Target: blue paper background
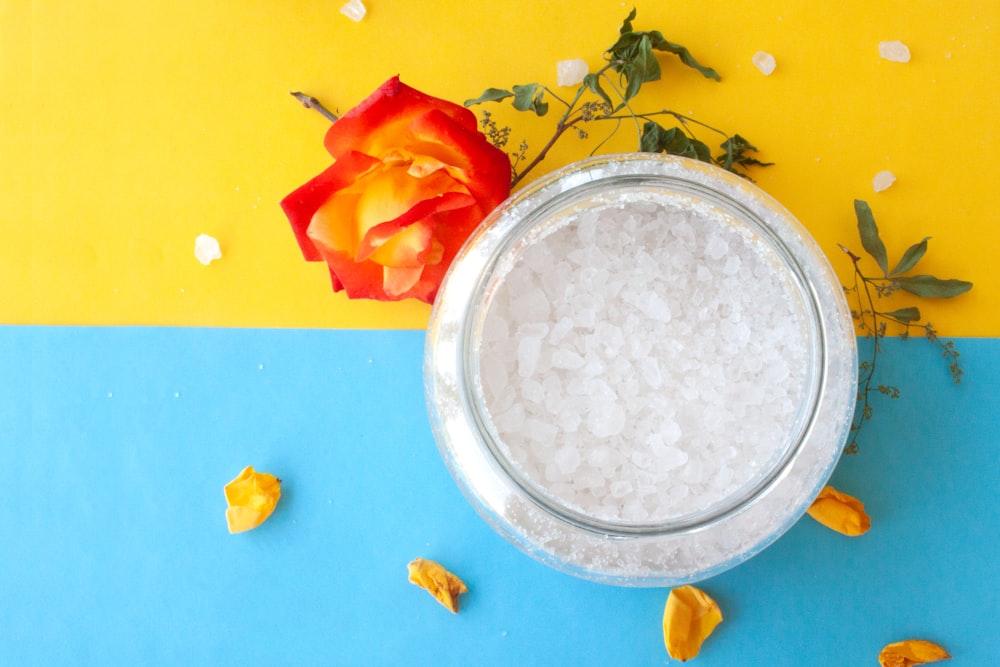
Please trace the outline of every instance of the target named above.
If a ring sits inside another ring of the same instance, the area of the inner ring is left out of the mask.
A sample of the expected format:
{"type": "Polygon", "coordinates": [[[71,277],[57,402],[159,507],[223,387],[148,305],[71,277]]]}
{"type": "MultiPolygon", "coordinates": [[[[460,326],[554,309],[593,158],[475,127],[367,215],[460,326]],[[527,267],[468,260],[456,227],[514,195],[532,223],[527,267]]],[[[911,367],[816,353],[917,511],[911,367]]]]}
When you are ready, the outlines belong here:
{"type": "MultiPolygon", "coordinates": [[[[309,665],[669,665],[659,628],[666,590],[614,588],[574,579],[532,561],[493,533],[464,500],[439,457],[425,417],[421,372],[423,332],[0,326],[0,535],[0,665],[309,665]],[[249,463],[284,479],[282,500],[269,522],[247,534],[226,533],[222,487],[249,463]],[[437,560],[460,574],[471,587],[455,617],[406,580],[406,563],[416,555],[437,560]]],[[[872,665],[883,644],[913,636],[941,642],[952,652],[955,666],[996,664],[995,638],[1000,630],[998,472],[1000,340],[959,338],[966,381],[954,387],[937,352],[924,341],[887,341],[880,376],[904,390],[898,401],[879,400],[860,455],[843,459],[832,480],[840,488],[863,499],[874,523],[869,534],[851,540],[805,519],[760,556],[701,585],[720,602],[726,618],[695,661],[700,665],[872,665]]]]}

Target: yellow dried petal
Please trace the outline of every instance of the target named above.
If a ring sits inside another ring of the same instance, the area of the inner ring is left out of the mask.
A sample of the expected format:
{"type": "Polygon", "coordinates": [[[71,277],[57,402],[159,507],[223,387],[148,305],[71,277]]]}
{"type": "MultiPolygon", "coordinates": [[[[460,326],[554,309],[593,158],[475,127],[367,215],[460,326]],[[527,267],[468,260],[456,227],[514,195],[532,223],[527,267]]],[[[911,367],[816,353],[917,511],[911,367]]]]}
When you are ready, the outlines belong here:
{"type": "Polygon", "coordinates": [[[416,558],[408,564],[409,581],[414,584],[428,591],[432,596],[453,613],[458,613],[458,596],[468,591],[467,587],[461,579],[436,562],[420,558],[416,558]]]}
{"type": "Polygon", "coordinates": [[[951,657],[944,648],[937,644],[925,640],[912,639],[893,643],[884,647],[878,656],[879,664],[883,667],[909,667],[947,659],[951,657]]]}
{"type": "Polygon", "coordinates": [[[663,631],[666,648],[670,657],[680,661],[685,661],[698,655],[703,642],[723,619],[719,605],[704,592],[693,586],[684,586],[671,590],[665,606],[663,621],[663,631]]]}
{"type": "Polygon", "coordinates": [[[831,486],[825,486],[809,508],[807,513],[820,523],[836,531],[849,536],[857,536],[863,534],[869,530],[871,523],[870,517],[866,514],[863,504],[858,499],[838,491],[831,486]]]}
{"type": "Polygon", "coordinates": [[[252,466],[247,466],[235,479],[225,485],[224,490],[228,506],[226,516],[229,532],[236,533],[247,531],[260,525],[271,515],[280,497],[280,487],[281,481],[271,474],[256,472],[252,466]]]}

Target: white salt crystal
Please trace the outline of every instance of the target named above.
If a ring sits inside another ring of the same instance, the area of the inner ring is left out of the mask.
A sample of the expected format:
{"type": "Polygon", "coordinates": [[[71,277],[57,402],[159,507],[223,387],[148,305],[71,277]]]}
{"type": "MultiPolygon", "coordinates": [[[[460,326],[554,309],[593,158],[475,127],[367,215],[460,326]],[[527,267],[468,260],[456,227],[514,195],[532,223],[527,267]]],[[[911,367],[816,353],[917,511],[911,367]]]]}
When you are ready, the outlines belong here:
{"type": "Polygon", "coordinates": [[[883,170],[876,174],[873,179],[873,188],[875,192],[881,192],[887,189],[896,181],[896,177],[891,171],[883,170]]]}
{"type": "Polygon", "coordinates": [[[776,60],[772,54],[762,51],[758,51],[752,56],[751,60],[754,66],[762,73],[768,77],[776,69],[776,60]]]}
{"type": "Polygon", "coordinates": [[[194,251],[195,256],[200,263],[207,266],[214,260],[221,259],[222,255],[219,243],[214,237],[205,234],[201,234],[196,237],[194,251]]]}
{"type": "Polygon", "coordinates": [[[709,236],[704,252],[706,256],[712,259],[716,260],[720,259],[728,253],[729,249],[727,242],[718,235],[716,233],[709,236]]]}
{"type": "Polygon", "coordinates": [[[552,367],[560,369],[580,369],[585,363],[585,358],[572,350],[560,348],[554,351],[552,357],[552,367]]]}
{"type": "Polygon", "coordinates": [[[614,403],[596,404],[587,416],[586,423],[588,430],[595,436],[599,438],[606,438],[620,434],[624,428],[626,421],[626,415],[622,407],[614,403]]]}
{"type": "Polygon", "coordinates": [[[617,480],[619,481],[612,482],[610,486],[610,490],[612,497],[619,499],[623,498],[628,495],[633,491],[633,486],[628,480],[617,480]]]}
{"type": "Polygon", "coordinates": [[[910,52],[907,46],[898,40],[892,41],[883,41],[878,44],[879,53],[880,57],[891,62],[906,63],[910,61],[910,52]]]}
{"type": "Polygon", "coordinates": [[[587,453],[587,459],[590,464],[601,470],[610,470],[620,465],[624,462],[624,458],[620,452],[610,446],[604,445],[596,445],[587,453]]]}
{"type": "Polygon", "coordinates": [[[579,450],[575,447],[566,445],[560,448],[554,453],[554,461],[562,474],[572,474],[579,467],[581,460],[579,450]]]}
{"type": "Polygon", "coordinates": [[[650,387],[655,389],[661,386],[662,382],[662,378],[658,362],[656,358],[647,358],[640,368],[640,371],[644,379],[650,387]]]}
{"type": "Polygon", "coordinates": [[[572,330],[574,325],[572,319],[567,316],[563,316],[555,323],[550,332],[548,342],[553,345],[557,345],[562,340],[564,336],[572,330]]]}
{"type": "Polygon", "coordinates": [[[366,16],[366,8],[362,1],[363,0],[350,0],[340,8],[340,12],[355,22],[359,22],[366,16]]]}
{"type": "Polygon", "coordinates": [[[531,377],[534,373],[537,366],[541,351],[541,339],[533,337],[526,337],[519,340],[517,350],[518,373],[521,377],[526,378],[531,377]]]}
{"type": "Polygon", "coordinates": [[[586,62],[580,59],[557,61],[557,82],[559,86],[576,86],[581,83],[588,72],[588,67],[586,62]]]}
{"type": "Polygon", "coordinates": [[[519,327],[517,332],[519,337],[536,338],[544,338],[548,333],[550,328],[549,325],[543,322],[533,322],[523,324],[519,327]]]}

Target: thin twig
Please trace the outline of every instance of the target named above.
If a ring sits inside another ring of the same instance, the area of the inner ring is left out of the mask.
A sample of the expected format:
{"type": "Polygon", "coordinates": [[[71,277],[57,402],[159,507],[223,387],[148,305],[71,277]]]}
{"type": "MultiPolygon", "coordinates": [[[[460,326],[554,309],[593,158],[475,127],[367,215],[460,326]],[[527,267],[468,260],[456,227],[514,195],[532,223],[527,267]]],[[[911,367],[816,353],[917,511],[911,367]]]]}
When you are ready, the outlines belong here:
{"type": "Polygon", "coordinates": [[[298,91],[289,93],[307,108],[315,110],[327,119],[332,123],[336,122],[340,117],[330,111],[316,98],[298,91]]]}

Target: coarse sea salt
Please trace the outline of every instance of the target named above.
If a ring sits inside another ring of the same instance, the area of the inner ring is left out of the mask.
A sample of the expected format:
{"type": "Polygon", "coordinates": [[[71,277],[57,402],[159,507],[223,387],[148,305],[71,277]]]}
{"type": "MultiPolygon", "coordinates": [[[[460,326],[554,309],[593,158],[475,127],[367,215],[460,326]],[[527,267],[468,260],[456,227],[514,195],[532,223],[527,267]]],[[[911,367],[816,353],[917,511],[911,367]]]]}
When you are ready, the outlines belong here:
{"type": "Polygon", "coordinates": [[[214,260],[221,259],[222,255],[220,245],[217,239],[211,236],[204,234],[200,234],[195,238],[194,252],[196,259],[202,264],[207,266],[214,260]]]}
{"type": "Polygon", "coordinates": [[[350,0],[340,7],[340,13],[346,16],[355,22],[359,22],[363,20],[366,14],[367,10],[362,0],[350,0]]]}
{"type": "Polygon", "coordinates": [[[752,56],[751,60],[755,67],[766,76],[768,76],[773,73],[776,67],[776,60],[772,54],[762,51],[758,51],[752,56]]]}
{"type": "Polygon", "coordinates": [[[588,65],[584,60],[579,59],[557,61],[557,84],[560,86],[576,86],[580,84],[588,73],[588,65]]]}
{"type": "Polygon", "coordinates": [[[873,178],[873,190],[876,192],[881,192],[891,187],[896,180],[895,175],[890,171],[884,170],[878,172],[873,178]]]}
{"type": "Polygon", "coordinates": [[[448,270],[429,320],[424,373],[431,427],[451,474],[490,525],[525,553],[556,569],[592,580],[629,586],[672,586],[707,578],[748,559],[783,534],[805,511],[830,474],[849,433],[857,391],[856,337],[840,282],[817,244],[787,210],[748,182],[699,162],[664,155],[628,154],[587,159],[546,176],[516,194],[485,219],[448,270]]]}
{"type": "Polygon", "coordinates": [[[808,394],[809,340],[801,297],[780,270],[772,248],[719,211],[703,206],[687,207],[638,194],[625,194],[600,206],[567,216],[524,250],[496,289],[484,325],[479,364],[484,370],[483,399],[505,454],[529,481],[569,510],[599,521],[653,523],[670,521],[713,509],[758,481],[784,452],[794,428],[802,395],[808,394]]]}
{"type": "Polygon", "coordinates": [[[885,41],[879,42],[878,47],[880,57],[891,62],[906,63],[910,61],[911,55],[908,47],[903,42],[896,40],[891,41],[885,41]]]}

